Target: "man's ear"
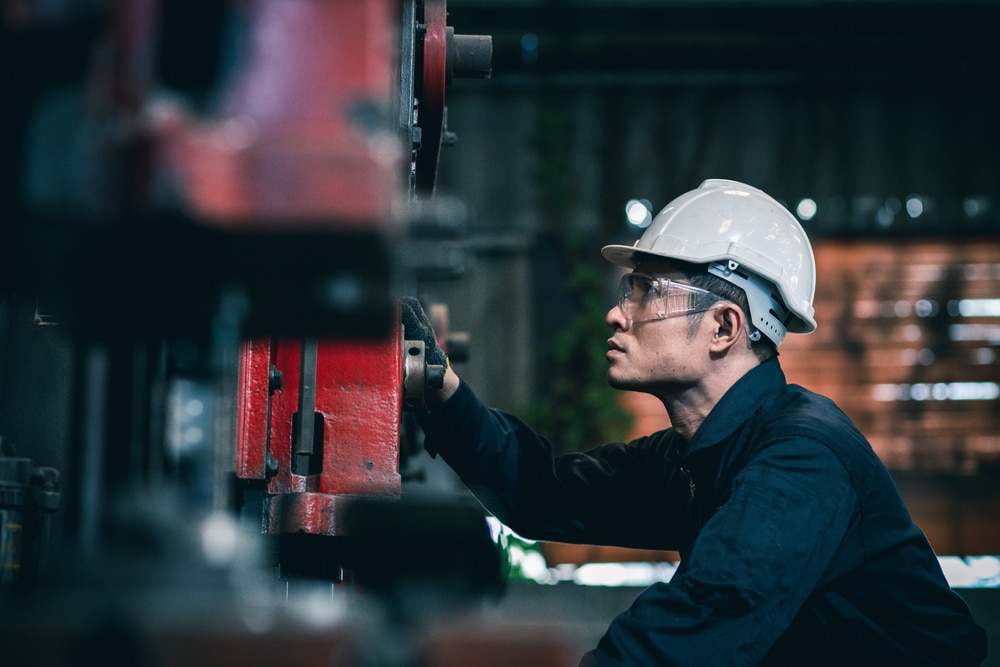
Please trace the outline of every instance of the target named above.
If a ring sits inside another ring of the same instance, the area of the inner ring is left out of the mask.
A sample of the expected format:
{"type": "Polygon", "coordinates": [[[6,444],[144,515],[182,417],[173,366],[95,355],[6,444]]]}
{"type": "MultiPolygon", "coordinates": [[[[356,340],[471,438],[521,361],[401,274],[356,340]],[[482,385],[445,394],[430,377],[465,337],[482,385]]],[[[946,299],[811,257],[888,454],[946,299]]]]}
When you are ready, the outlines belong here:
{"type": "Polygon", "coordinates": [[[724,302],[711,309],[708,314],[712,318],[713,332],[712,346],[713,351],[721,353],[731,348],[742,339],[746,328],[746,322],[745,315],[742,310],[737,304],[730,302],[724,302]]]}

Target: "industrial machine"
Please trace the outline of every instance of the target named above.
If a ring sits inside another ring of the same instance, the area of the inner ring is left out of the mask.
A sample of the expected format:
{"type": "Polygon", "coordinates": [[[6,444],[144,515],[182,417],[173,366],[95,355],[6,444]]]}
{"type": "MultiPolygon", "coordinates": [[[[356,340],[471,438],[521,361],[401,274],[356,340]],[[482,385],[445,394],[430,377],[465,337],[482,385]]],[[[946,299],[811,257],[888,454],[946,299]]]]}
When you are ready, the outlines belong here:
{"type": "MultiPolygon", "coordinates": [[[[5,86],[19,93],[6,112],[5,157],[21,177],[4,186],[11,210],[3,231],[1,435],[0,626],[5,664],[264,664],[274,662],[335,665],[471,664],[461,657],[477,645],[474,630],[417,639],[414,628],[443,608],[499,590],[501,561],[478,506],[436,500],[401,501],[407,433],[405,411],[443,371],[424,363],[421,342],[405,339],[395,298],[420,290],[409,263],[399,260],[412,225],[434,228],[434,193],[441,148],[456,139],[447,126],[446,89],[452,77],[488,77],[491,66],[491,38],[457,34],[447,23],[446,0],[122,0],[115,2],[4,2],[6,53],[5,86]],[[401,638],[390,646],[369,636],[390,631],[401,638]],[[368,605],[359,591],[377,594],[379,603],[368,605]]],[[[508,657],[537,644],[555,665],[551,643],[524,636],[508,643],[508,657]]]]}

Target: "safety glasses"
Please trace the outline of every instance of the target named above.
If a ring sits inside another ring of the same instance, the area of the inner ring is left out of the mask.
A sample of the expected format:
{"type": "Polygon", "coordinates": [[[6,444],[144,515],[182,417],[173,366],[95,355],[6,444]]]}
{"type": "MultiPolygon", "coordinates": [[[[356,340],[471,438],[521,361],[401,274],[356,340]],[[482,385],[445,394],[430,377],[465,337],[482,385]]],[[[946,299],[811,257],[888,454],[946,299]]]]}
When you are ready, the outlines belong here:
{"type": "Polygon", "coordinates": [[[618,305],[625,317],[632,323],[642,323],[665,319],[707,311],[714,304],[723,298],[709,291],[689,285],[679,283],[667,278],[632,272],[623,276],[618,288],[618,305]]]}

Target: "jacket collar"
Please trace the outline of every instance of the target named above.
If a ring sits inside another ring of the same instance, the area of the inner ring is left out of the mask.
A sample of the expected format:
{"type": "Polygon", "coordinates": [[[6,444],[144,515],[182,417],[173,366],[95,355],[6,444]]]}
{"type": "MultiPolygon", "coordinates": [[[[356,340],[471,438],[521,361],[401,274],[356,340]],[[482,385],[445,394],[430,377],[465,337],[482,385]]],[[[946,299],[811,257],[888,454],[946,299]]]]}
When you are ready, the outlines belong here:
{"type": "Polygon", "coordinates": [[[733,434],[739,426],[749,420],[760,406],[772,395],[781,390],[787,385],[785,377],[777,358],[774,357],[749,371],[730,388],[711,411],[696,433],[687,450],[687,454],[719,444],[733,434]]]}

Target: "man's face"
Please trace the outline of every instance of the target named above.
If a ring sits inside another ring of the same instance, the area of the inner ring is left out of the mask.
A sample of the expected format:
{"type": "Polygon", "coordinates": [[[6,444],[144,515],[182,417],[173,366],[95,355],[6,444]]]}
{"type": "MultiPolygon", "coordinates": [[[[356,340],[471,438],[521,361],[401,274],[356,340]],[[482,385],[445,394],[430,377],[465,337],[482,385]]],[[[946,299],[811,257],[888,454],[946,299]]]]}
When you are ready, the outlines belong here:
{"type": "MultiPolygon", "coordinates": [[[[608,381],[614,388],[652,393],[673,392],[692,385],[702,376],[702,354],[697,345],[699,327],[692,333],[690,319],[687,315],[643,322],[630,322],[617,304],[606,314],[606,322],[614,331],[608,342],[608,381]]],[[[688,282],[669,260],[656,259],[641,262],[634,272],[668,278],[684,284],[688,282]]]]}

